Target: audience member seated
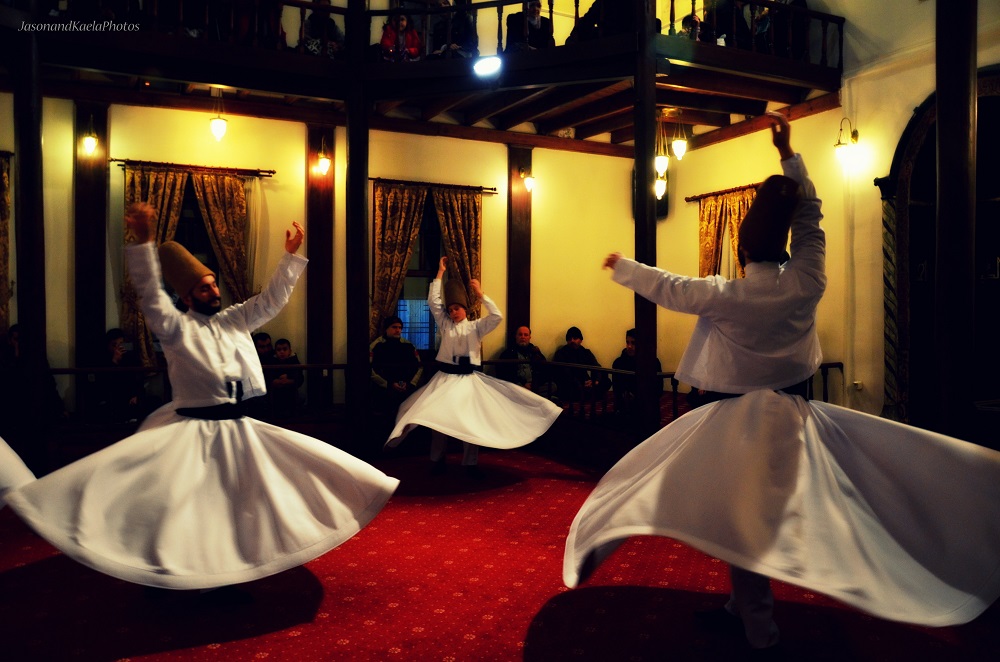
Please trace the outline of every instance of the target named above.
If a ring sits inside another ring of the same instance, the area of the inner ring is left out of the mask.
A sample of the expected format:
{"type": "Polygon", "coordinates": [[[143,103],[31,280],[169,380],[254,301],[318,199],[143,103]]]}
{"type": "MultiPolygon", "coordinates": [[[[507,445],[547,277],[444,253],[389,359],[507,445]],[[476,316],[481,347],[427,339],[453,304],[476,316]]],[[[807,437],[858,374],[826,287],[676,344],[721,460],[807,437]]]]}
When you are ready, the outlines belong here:
{"type": "Polygon", "coordinates": [[[521,326],[516,329],[513,345],[506,348],[498,357],[502,360],[514,360],[527,361],[520,363],[497,364],[497,377],[506,381],[514,383],[547,397],[554,395],[554,385],[550,383],[544,364],[546,360],[540,349],[531,342],[531,332],[529,327],[521,326]]]}
{"type": "MultiPolygon", "coordinates": [[[[595,0],[591,6],[584,15],[579,18],[570,34],[566,40],[566,44],[570,44],[590,41],[603,37],[636,32],[634,11],[632,6],[624,3],[607,3],[606,9],[603,0],[595,0]]],[[[660,19],[655,18],[654,32],[661,32],[661,24],[660,19]]]]}
{"type": "Polygon", "coordinates": [[[422,44],[420,36],[414,28],[408,14],[395,14],[385,23],[381,40],[379,45],[382,60],[392,62],[409,62],[421,59],[422,51],[422,44]]]}
{"type": "MultiPolygon", "coordinates": [[[[636,409],[637,379],[635,375],[614,374],[611,378],[614,396],[615,412],[620,415],[629,417],[635,414],[636,409]]],[[[626,331],[626,345],[621,354],[612,364],[612,369],[636,372],[636,343],[637,335],[636,328],[626,331]]],[[[654,377],[651,385],[654,392],[661,395],[663,389],[663,378],[654,377]]],[[[659,359],[655,359],[655,369],[657,373],[662,372],[661,365],[659,359]]]]}
{"type": "Polygon", "coordinates": [[[554,47],[553,25],[550,19],[541,15],[542,9],[542,3],[538,0],[534,0],[527,3],[527,12],[519,12],[508,15],[506,22],[506,32],[507,38],[505,52],[516,52],[554,47]]]}
{"type": "MultiPolygon", "coordinates": [[[[431,41],[433,51],[427,59],[462,58],[474,58],[479,56],[478,43],[478,37],[473,19],[462,5],[455,12],[438,15],[433,28],[431,41]]],[[[439,0],[439,6],[444,7],[451,6],[450,0],[439,0]]]]}
{"type": "MultiPolygon", "coordinates": [[[[594,373],[582,367],[556,367],[555,378],[559,399],[568,402],[575,402],[600,399],[611,385],[600,373],[594,373]]],[[[569,328],[566,334],[566,345],[557,349],[553,357],[555,362],[601,367],[593,353],[582,345],[583,335],[579,328],[574,326],[569,328]]]]}
{"type": "Polygon", "coordinates": [[[297,355],[292,351],[289,339],[282,338],[274,342],[274,353],[272,361],[263,371],[268,382],[267,387],[271,400],[272,413],[276,418],[289,418],[295,413],[299,405],[299,389],[304,382],[304,373],[297,355]]]}
{"type": "Polygon", "coordinates": [[[105,369],[94,373],[93,411],[88,412],[92,421],[100,423],[140,422],[159,405],[158,399],[145,393],[145,374],[137,369],[142,365],[136,353],[129,351],[124,332],[118,328],[112,328],[106,332],[103,353],[94,366],[105,369]],[[127,370],[114,370],[121,367],[127,370]]]}
{"type": "MultiPolygon", "coordinates": [[[[257,354],[264,372],[265,378],[269,380],[267,368],[275,363],[275,354],[271,336],[267,332],[259,331],[252,336],[257,354]]],[[[264,395],[246,399],[243,403],[245,413],[254,418],[267,420],[271,416],[272,410],[270,393],[264,395]]],[[[270,391],[270,382],[267,389],[270,391]]]]}
{"type": "MultiPolygon", "coordinates": [[[[306,51],[312,55],[326,55],[331,58],[337,57],[344,50],[345,36],[330,13],[321,11],[313,11],[307,19],[304,29],[304,43],[306,51]]],[[[315,5],[330,6],[330,0],[314,0],[315,5]]]]}
{"type": "Polygon", "coordinates": [[[399,405],[418,387],[423,372],[419,354],[413,344],[402,338],[402,320],[396,316],[388,316],[384,322],[382,335],[370,344],[371,379],[373,394],[373,403],[376,413],[389,415],[394,418],[399,405]]]}

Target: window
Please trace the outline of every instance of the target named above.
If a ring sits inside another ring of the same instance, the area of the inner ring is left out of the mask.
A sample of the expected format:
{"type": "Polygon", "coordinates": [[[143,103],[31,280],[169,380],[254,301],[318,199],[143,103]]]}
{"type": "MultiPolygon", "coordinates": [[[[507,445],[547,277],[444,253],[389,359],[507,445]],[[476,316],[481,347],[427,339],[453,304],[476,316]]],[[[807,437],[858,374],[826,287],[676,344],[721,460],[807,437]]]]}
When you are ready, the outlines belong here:
{"type": "Polygon", "coordinates": [[[435,350],[436,326],[427,303],[428,288],[436,275],[440,258],[443,251],[440,227],[432,197],[427,195],[420,231],[416,241],[398,304],[396,313],[403,321],[403,337],[413,343],[418,350],[435,350]]]}

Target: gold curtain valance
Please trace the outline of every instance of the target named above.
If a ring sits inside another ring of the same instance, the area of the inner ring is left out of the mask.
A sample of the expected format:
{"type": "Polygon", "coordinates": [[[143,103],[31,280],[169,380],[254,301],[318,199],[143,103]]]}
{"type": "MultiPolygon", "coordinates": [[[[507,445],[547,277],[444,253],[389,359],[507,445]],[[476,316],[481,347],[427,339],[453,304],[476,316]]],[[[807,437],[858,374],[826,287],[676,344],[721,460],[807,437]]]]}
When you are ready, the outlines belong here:
{"type": "Polygon", "coordinates": [[[217,167],[183,164],[177,164],[166,162],[159,162],[112,158],[109,162],[116,163],[123,168],[129,167],[139,170],[155,171],[160,170],[165,171],[212,174],[225,174],[243,177],[270,177],[276,174],[276,170],[250,169],[223,167],[217,167]]]}

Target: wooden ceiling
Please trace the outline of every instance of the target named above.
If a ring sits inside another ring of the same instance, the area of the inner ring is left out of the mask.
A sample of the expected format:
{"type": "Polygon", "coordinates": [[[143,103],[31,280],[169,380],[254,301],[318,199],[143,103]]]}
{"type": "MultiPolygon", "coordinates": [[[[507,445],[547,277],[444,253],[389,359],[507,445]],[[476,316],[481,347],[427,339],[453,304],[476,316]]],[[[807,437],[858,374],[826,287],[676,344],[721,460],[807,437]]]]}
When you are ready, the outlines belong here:
{"type": "MultiPolygon", "coordinates": [[[[631,157],[637,92],[633,83],[638,60],[635,34],[622,34],[586,43],[504,55],[502,72],[494,79],[481,79],[472,72],[470,59],[398,63],[332,60],[289,50],[273,51],[155,32],[119,33],[58,32],[37,34],[43,94],[48,96],[213,111],[210,87],[223,87],[224,112],[342,126],[346,121],[345,99],[361,90],[370,108],[370,127],[378,129],[631,157]]],[[[671,136],[683,129],[694,148],[746,134],[763,126],[757,118],[767,110],[785,108],[792,118],[839,106],[842,19],[829,17],[822,30],[826,45],[812,44],[816,64],[667,35],[654,36],[656,72],[655,105],[671,136]],[[839,29],[828,35],[827,24],[839,29]]],[[[22,18],[15,10],[0,6],[0,27],[6,39],[22,18]]],[[[12,56],[0,75],[0,86],[6,87],[25,59],[12,56]]]]}

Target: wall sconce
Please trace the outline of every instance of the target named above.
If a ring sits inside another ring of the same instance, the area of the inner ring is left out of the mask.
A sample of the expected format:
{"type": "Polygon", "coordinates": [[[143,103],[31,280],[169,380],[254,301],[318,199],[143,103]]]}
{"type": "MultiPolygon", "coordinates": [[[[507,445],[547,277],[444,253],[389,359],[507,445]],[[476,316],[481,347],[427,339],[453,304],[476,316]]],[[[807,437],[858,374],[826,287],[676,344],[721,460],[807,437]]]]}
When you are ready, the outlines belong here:
{"type": "Polygon", "coordinates": [[[841,120],[837,141],[834,145],[835,149],[835,154],[839,162],[846,164],[850,159],[853,148],[857,145],[859,138],[859,132],[853,126],[849,118],[845,117],[841,120]],[[849,142],[843,142],[844,132],[843,125],[847,121],[849,128],[849,142]]]}
{"type": "Polygon", "coordinates": [[[221,117],[223,110],[223,105],[222,92],[221,88],[211,87],[211,96],[216,99],[215,104],[215,108],[216,116],[210,120],[210,130],[216,141],[220,141],[225,134],[227,129],[227,120],[221,117]]]}
{"type": "Polygon", "coordinates": [[[91,113],[89,120],[89,128],[83,139],[83,144],[84,152],[88,155],[93,155],[97,147],[98,140],[93,123],[93,116],[91,113]]]}
{"type": "Polygon", "coordinates": [[[327,175],[331,166],[331,159],[327,151],[325,143],[325,136],[322,136],[321,148],[317,156],[317,170],[322,175],[327,175]]]}
{"type": "Polygon", "coordinates": [[[519,173],[523,181],[525,188],[529,193],[532,192],[535,184],[535,178],[531,174],[527,172],[525,168],[520,168],[519,173]]]}

